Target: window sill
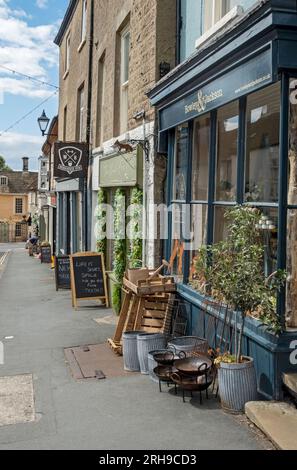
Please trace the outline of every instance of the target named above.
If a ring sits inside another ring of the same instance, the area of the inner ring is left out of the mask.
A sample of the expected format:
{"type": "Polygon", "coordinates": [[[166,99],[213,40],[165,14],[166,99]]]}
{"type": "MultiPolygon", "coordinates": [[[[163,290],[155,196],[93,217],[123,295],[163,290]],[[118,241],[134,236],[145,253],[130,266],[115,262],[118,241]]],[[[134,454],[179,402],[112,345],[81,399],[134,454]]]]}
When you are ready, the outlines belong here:
{"type": "Polygon", "coordinates": [[[64,73],[63,78],[63,80],[66,80],[67,76],[68,78],[69,73],[69,69],[64,73]]]}
{"type": "Polygon", "coordinates": [[[82,49],[83,49],[85,44],[86,44],[86,39],[83,39],[80,44],[77,50],[78,53],[80,53],[82,49]]]}

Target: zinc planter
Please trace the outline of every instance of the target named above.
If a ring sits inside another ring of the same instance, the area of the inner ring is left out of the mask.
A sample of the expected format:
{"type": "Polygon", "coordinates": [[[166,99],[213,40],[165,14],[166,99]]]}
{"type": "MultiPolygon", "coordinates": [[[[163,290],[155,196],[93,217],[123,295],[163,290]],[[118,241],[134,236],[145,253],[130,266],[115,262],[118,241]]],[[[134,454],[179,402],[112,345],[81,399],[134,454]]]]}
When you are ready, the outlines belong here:
{"type": "Polygon", "coordinates": [[[245,404],[249,401],[258,401],[257,382],[253,358],[248,357],[244,357],[245,362],[241,363],[221,363],[218,372],[219,394],[220,392],[221,404],[223,409],[232,413],[240,413],[244,412],[245,404]]]}
{"type": "Polygon", "coordinates": [[[138,357],[137,342],[137,337],[142,333],[139,331],[135,331],[133,332],[127,332],[123,334],[123,352],[124,366],[124,370],[131,372],[140,372],[140,365],[138,357]]]}
{"type": "Polygon", "coordinates": [[[165,349],[166,343],[166,338],[164,334],[140,334],[137,339],[137,344],[138,356],[140,367],[141,372],[144,376],[149,374],[149,370],[148,355],[151,351],[161,349],[165,349]]]}

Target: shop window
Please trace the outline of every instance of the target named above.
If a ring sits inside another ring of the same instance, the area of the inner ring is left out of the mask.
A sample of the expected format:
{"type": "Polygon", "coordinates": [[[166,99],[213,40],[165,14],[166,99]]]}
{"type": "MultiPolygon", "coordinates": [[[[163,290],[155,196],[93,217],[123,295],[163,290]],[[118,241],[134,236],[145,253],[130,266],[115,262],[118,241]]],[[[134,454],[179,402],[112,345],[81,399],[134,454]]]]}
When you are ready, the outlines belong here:
{"type": "Polygon", "coordinates": [[[210,146],[210,116],[209,115],[201,117],[195,121],[194,126],[193,153],[192,176],[192,199],[196,201],[207,201],[208,195],[209,160],[210,146]]]}
{"type": "Polygon", "coordinates": [[[217,165],[216,188],[216,201],[236,201],[237,177],[237,164],[238,142],[239,115],[238,102],[234,102],[224,107],[219,109],[218,113],[217,122],[218,142],[217,140],[217,165]]]}
{"type": "Polygon", "coordinates": [[[277,256],[278,234],[278,209],[276,208],[271,209],[265,208],[261,208],[261,218],[260,222],[259,227],[260,236],[262,240],[264,248],[264,267],[265,277],[267,278],[273,273],[277,270],[277,256]]]}
{"type": "Polygon", "coordinates": [[[280,109],[280,84],[278,83],[249,96],[247,100],[247,121],[246,156],[246,181],[245,198],[247,202],[273,202],[277,203],[278,199],[279,150],[280,109]]]}
{"type": "Polygon", "coordinates": [[[186,201],[187,193],[187,186],[188,164],[188,153],[189,143],[188,145],[189,132],[188,125],[187,124],[178,127],[176,131],[176,141],[175,164],[174,186],[173,195],[173,200],[178,201],[186,201]]]}
{"type": "Polygon", "coordinates": [[[18,214],[23,214],[23,199],[21,198],[16,198],[15,203],[15,213],[18,214]]]}

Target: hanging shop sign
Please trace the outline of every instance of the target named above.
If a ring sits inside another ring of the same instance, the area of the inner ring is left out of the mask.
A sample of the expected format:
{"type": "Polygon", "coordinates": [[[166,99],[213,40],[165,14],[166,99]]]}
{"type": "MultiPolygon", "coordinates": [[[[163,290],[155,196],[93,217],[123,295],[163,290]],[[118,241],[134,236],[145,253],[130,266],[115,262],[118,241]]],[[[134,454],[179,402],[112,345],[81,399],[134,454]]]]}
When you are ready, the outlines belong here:
{"type": "Polygon", "coordinates": [[[70,257],[70,265],[71,281],[72,299],[73,307],[77,309],[79,300],[98,300],[104,302],[108,308],[108,298],[104,257],[102,254],[94,253],[88,252],[90,253],[79,253],[70,257]]]}
{"type": "Polygon", "coordinates": [[[160,113],[160,130],[163,131],[182,123],[197,117],[200,115],[222,106],[272,83],[273,79],[272,66],[272,53],[270,48],[269,48],[252,59],[229,71],[218,78],[202,86],[197,90],[191,94],[161,110],[160,113]]]}
{"type": "Polygon", "coordinates": [[[55,143],[54,150],[54,178],[68,178],[72,179],[83,178],[87,176],[88,160],[89,146],[85,143],[63,143],[59,142],[55,143]]]}

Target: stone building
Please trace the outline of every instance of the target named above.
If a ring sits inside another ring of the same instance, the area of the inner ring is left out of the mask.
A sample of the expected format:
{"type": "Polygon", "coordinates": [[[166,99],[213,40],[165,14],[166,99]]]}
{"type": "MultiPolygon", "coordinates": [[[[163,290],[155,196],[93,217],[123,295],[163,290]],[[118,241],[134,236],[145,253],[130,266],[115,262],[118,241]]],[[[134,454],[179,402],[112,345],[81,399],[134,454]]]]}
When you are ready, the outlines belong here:
{"type": "MultiPolygon", "coordinates": [[[[176,65],[176,9],[173,0],[126,0],[120,2],[116,0],[71,0],[55,42],[60,48],[59,141],[84,141],[90,144],[90,164],[87,193],[78,181],[57,183],[58,205],[63,205],[63,198],[70,204],[68,212],[76,214],[76,225],[70,227],[71,239],[76,238],[75,248],[96,249],[96,208],[99,188],[104,191],[107,201],[113,205],[117,189],[122,188],[128,206],[133,188],[138,187],[143,191],[145,203],[161,203],[164,199],[165,158],[157,150],[157,126],[156,113],[145,94],[162,76],[176,65]]],[[[150,227],[151,234],[147,233],[143,245],[143,261],[152,266],[158,263],[161,256],[159,246],[154,242],[155,220],[148,215],[143,222],[143,228],[150,227]]],[[[107,240],[107,269],[111,272],[113,263],[113,240],[107,240]]]]}
{"type": "Polygon", "coordinates": [[[23,157],[23,167],[22,171],[0,171],[0,242],[17,242],[26,241],[30,232],[32,219],[37,211],[37,201],[38,173],[29,171],[29,158],[23,157]]]}

